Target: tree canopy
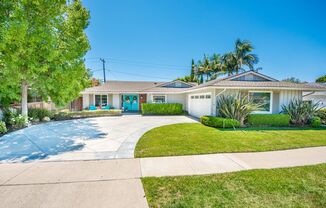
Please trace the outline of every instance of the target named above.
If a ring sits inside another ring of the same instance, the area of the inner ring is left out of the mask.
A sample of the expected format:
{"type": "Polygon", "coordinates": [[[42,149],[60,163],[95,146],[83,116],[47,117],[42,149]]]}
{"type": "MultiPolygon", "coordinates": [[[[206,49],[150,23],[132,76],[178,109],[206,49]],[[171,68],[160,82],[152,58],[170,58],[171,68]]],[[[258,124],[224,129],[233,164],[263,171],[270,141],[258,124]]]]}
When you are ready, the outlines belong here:
{"type": "Polygon", "coordinates": [[[322,76],[316,79],[316,82],[321,83],[326,83],[326,75],[325,75],[323,76],[322,76]]]}
{"type": "Polygon", "coordinates": [[[286,78],[281,81],[296,83],[305,83],[305,82],[300,80],[300,79],[293,77],[288,77],[290,78],[286,78]]]}
{"type": "Polygon", "coordinates": [[[6,84],[0,87],[1,92],[0,103],[11,99],[17,99],[21,98],[23,115],[27,113],[27,88],[37,91],[45,100],[50,97],[53,102],[58,105],[63,105],[72,100],[79,95],[80,91],[89,85],[89,72],[85,67],[83,57],[90,48],[89,42],[84,32],[89,23],[90,14],[83,6],[80,0],[74,0],[70,1],[62,0],[2,0],[0,7],[0,74],[1,82],[6,84]],[[21,87],[21,96],[17,94],[21,87]]]}
{"type": "Polygon", "coordinates": [[[183,78],[177,78],[180,80],[191,82],[197,81],[198,83],[202,83],[204,80],[204,76],[206,81],[214,79],[221,75],[227,74],[228,75],[237,74],[240,72],[245,71],[245,66],[251,70],[255,70],[255,64],[257,64],[259,60],[257,55],[253,53],[254,47],[249,41],[237,39],[234,46],[234,50],[226,53],[222,55],[218,54],[214,54],[211,56],[205,54],[202,60],[199,60],[196,65],[193,59],[192,61],[191,72],[190,76],[187,76],[183,78]]]}

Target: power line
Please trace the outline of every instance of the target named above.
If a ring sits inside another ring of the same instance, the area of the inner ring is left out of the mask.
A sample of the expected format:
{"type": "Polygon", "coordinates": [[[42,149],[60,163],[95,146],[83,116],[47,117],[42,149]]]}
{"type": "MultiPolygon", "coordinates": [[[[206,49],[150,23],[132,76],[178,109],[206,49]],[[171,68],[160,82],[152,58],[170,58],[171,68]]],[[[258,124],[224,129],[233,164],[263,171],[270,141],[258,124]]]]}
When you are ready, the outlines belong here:
{"type": "MultiPolygon", "coordinates": [[[[160,68],[160,70],[165,70],[180,71],[186,71],[190,69],[182,68],[184,69],[178,68],[170,68],[172,67],[167,68],[166,66],[154,65],[153,65],[153,67],[157,68],[160,68]]],[[[152,66],[148,65],[139,64],[135,63],[121,62],[114,61],[110,61],[111,64],[118,64],[131,65],[135,66],[148,67],[152,67],[152,66]]]]}
{"type": "Polygon", "coordinates": [[[128,75],[141,77],[152,78],[158,79],[171,80],[171,78],[162,77],[154,76],[150,76],[142,74],[138,74],[125,72],[112,70],[108,70],[111,72],[122,74],[128,75]]]}
{"type": "MultiPolygon", "coordinates": [[[[151,65],[165,67],[170,67],[187,68],[187,70],[190,66],[179,65],[167,64],[156,63],[140,61],[135,61],[123,59],[119,59],[106,57],[104,58],[113,61],[111,62],[121,63],[138,64],[147,65],[151,65]]],[[[91,60],[98,59],[100,58],[91,57],[93,58],[87,58],[85,59],[91,60]]]]}
{"type": "Polygon", "coordinates": [[[155,65],[159,66],[158,65],[166,67],[190,67],[188,66],[174,65],[170,64],[166,64],[154,63],[150,62],[138,61],[133,61],[122,59],[109,58],[110,60],[124,62],[129,63],[127,62],[132,63],[146,64],[149,65],[155,65]]]}
{"type": "MultiPolygon", "coordinates": [[[[153,78],[162,79],[171,80],[171,78],[156,76],[147,75],[145,74],[133,73],[121,71],[112,70],[108,70],[106,69],[107,72],[122,74],[124,74],[134,76],[142,77],[153,78]]],[[[102,71],[102,69],[91,69],[90,68],[91,72],[95,72],[102,71]]]]}

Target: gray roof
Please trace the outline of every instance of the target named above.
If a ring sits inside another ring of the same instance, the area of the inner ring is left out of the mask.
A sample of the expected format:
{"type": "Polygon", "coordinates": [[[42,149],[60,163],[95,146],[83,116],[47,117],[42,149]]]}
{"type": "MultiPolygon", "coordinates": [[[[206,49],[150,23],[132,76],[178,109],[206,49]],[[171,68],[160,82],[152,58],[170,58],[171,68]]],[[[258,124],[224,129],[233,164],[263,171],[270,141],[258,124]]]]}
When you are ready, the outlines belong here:
{"type": "Polygon", "coordinates": [[[278,88],[286,88],[305,89],[309,89],[313,88],[320,89],[326,89],[326,87],[322,85],[318,84],[313,85],[309,84],[305,84],[280,81],[271,82],[261,81],[232,81],[224,80],[213,84],[213,86],[238,87],[254,87],[252,88],[258,87],[262,87],[267,88],[265,87],[278,88]]]}
{"type": "Polygon", "coordinates": [[[157,82],[137,81],[107,81],[107,82],[99,86],[89,88],[85,89],[83,93],[105,92],[112,93],[118,93],[123,92],[121,93],[134,92],[140,92],[146,89],[152,88],[159,85],[163,84],[165,82],[157,82]]]}
{"type": "MultiPolygon", "coordinates": [[[[184,90],[188,88],[165,87],[164,88],[165,85],[174,82],[159,82],[139,81],[107,81],[107,82],[99,86],[89,88],[85,89],[82,93],[84,94],[91,93],[99,93],[103,92],[108,93],[147,93],[151,92],[164,93],[183,92],[184,90]]],[[[186,83],[192,86],[196,84],[190,83],[186,83]]],[[[181,82],[183,81],[179,81],[177,82],[181,82]]]]}
{"type": "Polygon", "coordinates": [[[312,90],[316,90],[326,91],[326,85],[315,83],[296,83],[280,81],[277,80],[260,73],[258,72],[248,71],[239,74],[221,78],[214,80],[209,81],[200,85],[187,89],[187,91],[191,91],[194,90],[208,87],[229,88],[248,88],[257,89],[261,88],[266,89],[266,88],[275,89],[289,89],[312,90]],[[260,76],[264,76],[271,81],[240,81],[232,80],[233,78],[244,75],[249,73],[253,73],[260,76]]]}
{"type": "Polygon", "coordinates": [[[237,88],[242,89],[246,88],[257,89],[294,89],[310,91],[326,91],[326,86],[322,84],[314,83],[305,83],[301,84],[289,82],[279,81],[257,72],[249,71],[239,74],[217,79],[198,85],[191,83],[186,83],[192,85],[192,87],[186,88],[168,87],[164,86],[173,82],[159,82],[137,81],[108,81],[102,85],[85,89],[81,94],[94,93],[179,93],[192,91],[199,90],[203,88],[237,88]],[[249,73],[253,73],[256,75],[264,77],[267,81],[238,81],[233,79],[249,73]]]}

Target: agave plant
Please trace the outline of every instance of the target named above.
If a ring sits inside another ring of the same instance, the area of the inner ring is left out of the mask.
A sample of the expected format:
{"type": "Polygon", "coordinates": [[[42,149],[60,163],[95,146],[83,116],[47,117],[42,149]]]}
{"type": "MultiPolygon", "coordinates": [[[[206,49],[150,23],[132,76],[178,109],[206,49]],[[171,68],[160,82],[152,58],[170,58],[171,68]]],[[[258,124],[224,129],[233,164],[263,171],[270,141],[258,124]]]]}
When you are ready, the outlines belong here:
{"type": "Polygon", "coordinates": [[[291,119],[291,123],[295,124],[296,125],[301,125],[301,126],[306,124],[318,113],[319,107],[319,103],[315,103],[303,101],[304,100],[294,99],[296,100],[292,100],[288,105],[283,105],[282,108],[283,112],[289,114],[291,119]]]}
{"type": "Polygon", "coordinates": [[[240,94],[236,94],[238,95],[222,95],[218,97],[217,102],[217,112],[218,116],[222,117],[227,118],[235,119],[239,121],[241,126],[244,126],[244,122],[251,112],[255,110],[257,107],[252,101],[249,96],[243,96],[240,94]]]}

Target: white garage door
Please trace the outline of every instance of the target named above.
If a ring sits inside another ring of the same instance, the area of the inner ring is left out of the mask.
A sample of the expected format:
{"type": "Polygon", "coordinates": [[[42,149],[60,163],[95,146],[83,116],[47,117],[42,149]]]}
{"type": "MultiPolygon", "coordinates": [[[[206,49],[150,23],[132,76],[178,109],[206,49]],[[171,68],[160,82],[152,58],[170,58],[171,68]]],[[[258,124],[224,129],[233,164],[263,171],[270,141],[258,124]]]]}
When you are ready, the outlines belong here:
{"type": "Polygon", "coordinates": [[[204,93],[202,94],[190,94],[188,98],[189,114],[198,118],[205,115],[211,115],[211,103],[212,105],[211,97],[211,93],[204,93]]]}

